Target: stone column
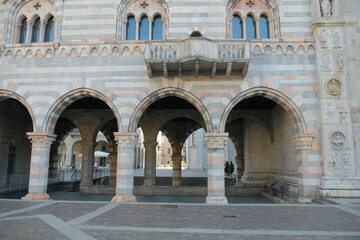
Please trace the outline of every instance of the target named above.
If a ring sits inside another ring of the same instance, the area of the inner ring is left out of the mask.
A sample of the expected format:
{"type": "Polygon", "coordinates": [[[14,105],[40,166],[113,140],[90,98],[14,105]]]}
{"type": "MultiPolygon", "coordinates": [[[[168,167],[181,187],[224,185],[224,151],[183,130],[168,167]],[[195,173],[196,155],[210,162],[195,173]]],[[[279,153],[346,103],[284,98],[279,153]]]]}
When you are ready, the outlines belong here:
{"type": "Polygon", "coordinates": [[[134,179],[134,172],[135,152],[135,148],[137,141],[138,135],[135,133],[114,133],[114,135],[118,145],[117,166],[116,192],[116,195],[113,197],[112,202],[135,202],[137,198],[133,195],[134,179]]]}
{"type": "Polygon", "coordinates": [[[140,22],[140,18],[138,17],[135,18],[136,24],[136,29],[135,40],[139,40],[139,33],[140,27],[139,26],[140,22]]]}
{"type": "Polygon", "coordinates": [[[243,175],[244,169],[243,162],[244,164],[243,157],[239,156],[236,156],[235,159],[237,168],[236,169],[236,183],[239,187],[240,184],[242,175],[243,175]]]}
{"type": "Polygon", "coordinates": [[[260,23],[259,22],[260,18],[258,16],[254,18],[256,26],[255,29],[256,27],[256,39],[260,39],[260,23]]]}
{"type": "Polygon", "coordinates": [[[156,186],[156,181],[155,183],[156,177],[156,148],[158,143],[155,141],[144,141],[145,153],[145,160],[144,179],[144,186],[148,187],[152,187],[156,186]]]}
{"type": "Polygon", "coordinates": [[[44,42],[45,34],[45,30],[47,22],[43,19],[41,19],[40,35],[39,43],[43,43],[44,42]]]}
{"type": "Polygon", "coordinates": [[[151,40],[152,40],[152,28],[153,18],[151,17],[149,17],[148,21],[149,19],[149,35],[148,39],[151,40]]]}
{"type": "Polygon", "coordinates": [[[110,176],[109,183],[110,185],[114,185],[116,184],[117,166],[117,151],[116,146],[114,142],[111,142],[110,149],[109,147],[110,152],[109,156],[110,162],[110,176]]]}
{"type": "Polygon", "coordinates": [[[293,138],[297,152],[298,160],[298,171],[299,187],[298,185],[299,197],[298,202],[303,203],[310,203],[312,198],[314,197],[314,192],[317,191],[318,183],[316,179],[313,183],[311,178],[313,174],[311,164],[309,157],[311,153],[312,147],[312,142],[315,135],[309,134],[296,134],[293,138]]]}
{"type": "Polygon", "coordinates": [[[228,133],[205,133],[205,137],[204,142],[207,148],[208,164],[208,195],[206,199],[206,203],[211,204],[228,204],[227,199],[225,196],[225,191],[224,168],[224,150],[226,146],[228,139],[228,133]]]}
{"type": "Polygon", "coordinates": [[[21,199],[26,200],[46,200],[50,199],[49,195],[45,192],[47,191],[48,177],[49,159],[50,147],[52,143],[55,139],[57,135],[53,135],[44,133],[27,133],[32,144],[31,163],[30,168],[29,187],[28,194],[21,199]]]}
{"type": "Polygon", "coordinates": [[[181,168],[182,158],[181,154],[174,154],[172,155],[173,169],[172,186],[181,186],[181,168]]]}
{"type": "Polygon", "coordinates": [[[27,20],[27,27],[28,29],[26,38],[26,42],[27,44],[31,43],[31,42],[33,27],[34,22],[33,22],[29,20],[27,20]]]}
{"type": "Polygon", "coordinates": [[[81,192],[86,189],[83,188],[92,187],[93,185],[93,175],[94,155],[94,143],[91,141],[84,141],[84,140],[80,143],[82,147],[82,164],[81,175],[80,190],[81,192]]]}
{"type": "Polygon", "coordinates": [[[242,22],[243,37],[243,39],[247,39],[246,28],[246,16],[245,16],[241,18],[242,22]]]}

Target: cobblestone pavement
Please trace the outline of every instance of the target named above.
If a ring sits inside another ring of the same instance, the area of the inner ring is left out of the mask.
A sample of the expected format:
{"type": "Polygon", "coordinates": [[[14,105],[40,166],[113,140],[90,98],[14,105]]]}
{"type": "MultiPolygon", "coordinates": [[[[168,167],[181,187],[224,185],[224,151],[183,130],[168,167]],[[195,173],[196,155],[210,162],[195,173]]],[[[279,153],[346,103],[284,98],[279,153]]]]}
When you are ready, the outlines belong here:
{"type": "Polygon", "coordinates": [[[66,239],[86,240],[99,239],[145,240],[149,239],[184,240],[192,239],[201,240],[223,239],[230,240],[234,239],[257,240],[333,240],[337,239],[346,240],[360,240],[360,199],[332,199],[321,204],[311,204],[307,205],[295,204],[271,204],[267,203],[247,204],[212,205],[188,203],[113,203],[101,201],[26,201],[1,199],[0,204],[0,239],[47,239],[51,240],[66,239]]]}

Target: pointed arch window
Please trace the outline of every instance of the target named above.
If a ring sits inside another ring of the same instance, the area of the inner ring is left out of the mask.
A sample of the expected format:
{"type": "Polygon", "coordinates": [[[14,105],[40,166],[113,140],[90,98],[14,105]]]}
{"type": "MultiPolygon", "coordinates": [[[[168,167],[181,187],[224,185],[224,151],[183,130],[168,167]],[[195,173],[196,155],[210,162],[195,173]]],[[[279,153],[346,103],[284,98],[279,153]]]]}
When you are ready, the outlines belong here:
{"type": "Polygon", "coordinates": [[[241,39],[243,38],[242,21],[240,17],[241,16],[235,15],[233,17],[233,38],[236,39],[241,39]]]}
{"type": "Polygon", "coordinates": [[[40,37],[41,23],[40,18],[37,18],[34,23],[32,31],[32,34],[31,43],[36,43],[40,42],[40,37]]]}
{"type": "Polygon", "coordinates": [[[21,24],[20,34],[19,39],[19,43],[21,44],[25,44],[27,42],[28,28],[27,19],[24,19],[21,24]]]}
{"type": "Polygon", "coordinates": [[[260,37],[261,39],[265,39],[270,38],[269,31],[269,26],[268,19],[267,17],[262,15],[259,20],[260,32],[260,37]]]}
{"type": "Polygon", "coordinates": [[[44,42],[53,42],[54,40],[54,27],[55,29],[54,17],[50,17],[48,21],[45,28],[45,33],[44,42]]]}
{"type": "Polygon", "coordinates": [[[255,39],[256,37],[256,26],[254,18],[250,15],[248,15],[246,19],[246,38],[249,39],[255,39]]]}
{"type": "Polygon", "coordinates": [[[135,40],[136,30],[136,22],[134,17],[132,16],[131,16],[127,18],[126,33],[126,40],[135,40]]]}
{"type": "Polygon", "coordinates": [[[162,31],[163,27],[163,23],[161,17],[162,16],[156,16],[152,24],[152,40],[161,40],[163,35],[162,31]]]}
{"type": "Polygon", "coordinates": [[[140,21],[139,30],[139,40],[148,40],[149,38],[149,20],[147,16],[143,16],[140,21]]]}

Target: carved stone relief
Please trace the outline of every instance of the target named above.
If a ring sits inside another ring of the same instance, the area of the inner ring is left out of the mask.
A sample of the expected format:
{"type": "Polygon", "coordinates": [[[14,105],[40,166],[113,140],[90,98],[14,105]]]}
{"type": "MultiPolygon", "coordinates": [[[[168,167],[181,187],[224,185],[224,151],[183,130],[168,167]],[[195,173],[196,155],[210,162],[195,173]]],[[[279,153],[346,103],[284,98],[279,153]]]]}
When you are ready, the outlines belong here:
{"type": "Polygon", "coordinates": [[[344,58],[342,53],[340,52],[334,52],[333,56],[334,58],[334,62],[336,67],[336,71],[344,71],[344,58]]]}
{"type": "Polygon", "coordinates": [[[320,8],[322,17],[331,17],[333,14],[333,4],[332,0],[320,0],[320,8]]]}
{"type": "Polygon", "coordinates": [[[339,32],[335,31],[333,32],[332,32],[331,36],[333,44],[333,47],[337,47],[336,48],[341,46],[340,41],[341,43],[340,39],[341,41],[341,36],[339,32]]]}
{"type": "Polygon", "coordinates": [[[343,147],[346,141],[346,138],[344,134],[340,132],[336,131],[338,132],[334,132],[331,136],[330,139],[332,146],[333,149],[337,151],[338,151],[344,148],[343,147]]]}
{"type": "Polygon", "coordinates": [[[342,90],[342,85],[341,81],[340,81],[336,79],[333,79],[329,80],[326,84],[326,88],[329,94],[333,95],[337,95],[341,94],[342,90]]]}
{"type": "Polygon", "coordinates": [[[322,29],[321,33],[320,34],[320,41],[321,47],[325,48],[329,47],[328,46],[329,33],[325,30],[327,29],[322,29]]]}
{"type": "Polygon", "coordinates": [[[323,72],[330,72],[331,70],[331,62],[330,51],[327,50],[322,53],[321,70],[323,72]]]}

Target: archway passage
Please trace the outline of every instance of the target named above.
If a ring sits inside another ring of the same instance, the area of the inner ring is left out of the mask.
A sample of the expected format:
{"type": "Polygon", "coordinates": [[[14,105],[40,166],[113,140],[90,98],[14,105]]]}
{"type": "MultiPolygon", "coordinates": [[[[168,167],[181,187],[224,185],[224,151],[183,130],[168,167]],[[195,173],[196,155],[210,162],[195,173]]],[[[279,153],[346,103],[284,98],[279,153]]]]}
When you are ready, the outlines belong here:
{"type": "MultiPolygon", "coordinates": [[[[156,160],[159,148],[158,139],[159,130],[169,140],[170,146],[172,166],[172,187],[181,187],[181,168],[183,160],[182,150],[184,143],[190,134],[200,128],[206,129],[205,122],[201,114],[195,106],[191,103],[182,98],[174,96],[167,96],[157,100],[152,103],[145,109],[138,122],[138,127],[141,127],[144,137],[145,158],[144,181],[144,186],[135,188],[136,194],[157,194],[168,195],[174,193],[174,190],[169,190],[169,188],[162,188],[158,186],[161,182],[160,178],[156,176],[156,160]]],[[[183,189],[177,188],[177,195],[183,189]]],[[[201,190],[206,194],[206,188],[201,190]]],[[[182,194],[186,194],[184,191],[182,194]]]]}
{"type": "Polygon", "coordinates": [[[70,103],[61,113],[55,124],[54,132],[58,137],[51,147],[50,158],[50,166],[52,170],[61,166],[67,170],[71,176],[75,175],[81,176],[80,187],[80,191],[86,193],[94,193],[94,185],[100,185],[96,188],[114,188],[111,190],[97,190],[97,192],[115,192],[115,186],[109,186],[110,183],[115,184],[114,180],[110,181],[110,174],[113,178],[117,176],[111,172],[116,172],[116,161],[117,149],[115,146],[113,133],[118,131],[117,122],[112,109],[103,101],[94,97],[86,96],[70,103]],[[69,153],[71,156],[65,157],[66,161],[66,165],[60,164],[63,157],[60,149],[67,141],[70,149],[69,153]],[[80,157],[81,163],[76,164],[76,160],[80,157]],[[73,156],[76,149],[77,156],[73,156]],[[73,140],[68,140],[70,135],[73,140]]]}
{"type": "Polygon", "coordinates": [[[26,134],[33,131],[33,121],[26,107],[17,100],[9,98],[3,100],[0,96],[0,177],[0,192],[18,191],[27,189],[29,185],[31,150],[31,143],[26,134]]]}
{"type": "Polygon", "coordinates": [[[236,104],[230,112],[227,119],[225,128],[236,147],[236,166],[237,164],[236,178],[238,187],[246,194],[259,194],[265,191],[271,197],[281,199],[296,199],[298,196],[298,157],[293,137],[297,131],[290,114],[284,108],[274,101],[261,96],[254,96],[245,99],[236,104]]]}

